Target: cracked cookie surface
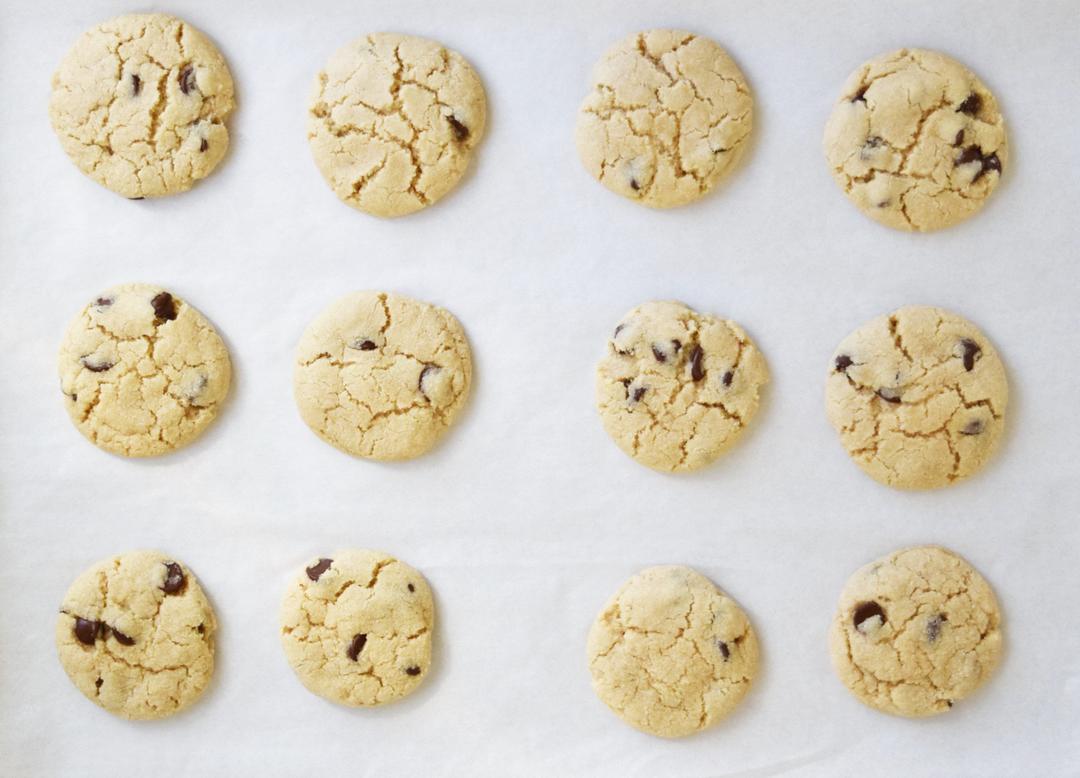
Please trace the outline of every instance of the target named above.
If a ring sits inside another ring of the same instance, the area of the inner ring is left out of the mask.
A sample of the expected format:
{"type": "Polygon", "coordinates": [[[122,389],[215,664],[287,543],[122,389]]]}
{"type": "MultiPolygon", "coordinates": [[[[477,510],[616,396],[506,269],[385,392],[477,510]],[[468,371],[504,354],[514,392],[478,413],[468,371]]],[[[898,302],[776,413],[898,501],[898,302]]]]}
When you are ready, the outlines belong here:
{"type": "Polygon", "coordinates": [[[857,570],[846,583],[829,635],[830,649],[837,674],[850,691],[865,704],[889,713],[910,717],[929,716],[945,712],[987,680],[996,668],[1002,651],[1001,617],[996,599],[986,580],[962,558],[941,547],[927,546],[899,550],[857,570]]]}
{"type": "Polygon", "coordinates": [[[975,326],[963,318],[942,309],[925,306],[908,306],[870,321],[846,337],[833,355],[826,387],[826,412],[848,453],[865,472],[883,484],[901,488],[922,489],[946,486],[979,470],[994,452],[1003,432],[1008,390],[1004,367],[995,349],[975,326]]]}
{"type": "Polygon", "coordinates": [[[592,71],[592,90],[580,106],[576,134],[578,152],[587,170],[610,190],[651,207],[664,208],[687,204],[707,194],[734,167],[751,132],[753,100],[743,74],[725,51],[712,40],[679,30],[653,30],[632,35],[611,47],[592,71]]]}
{"type": "Polygon", "coordinates": [[[392,217],[410,214],[438,201],[456,185],[468,166],[472,152],[483,136],[486,118],[486,97],[478,75],[463,57],[433,41],[406,35],[376,33],[359,39],[339,49],[316,78],[308,110],[308,137],[316,164],[334,193],[348,205],[375,216],[392,217]]]}
{"type": "Polygon", "coordinates": [[[467,399],[472,373],[471,353],[464,331],[455,317],[443,308],[395,294],[367,291],[353,293],[333,303],[310,324],[298,345],[294,373],[294,395],[302,418],[321,438],[349,454],[379,460],[396,460],[417,457],[432,448],[456,419],[467,399]]]}
{"type": "Polygon", "coordinates": [[[588,635],[587,652],[594,691],[621,719],[644,732],[663,737],[681,737],[708,728],[730,713],[745,696],[756,672],[759,652],[755,634],[742,608],[704,576],[690,568],[679,566],[656,566],[641,571],[626,582],[598,616],[588,635]]]}
{"type": "Polygon", "coordinates": [[[56,641],[60,662],[71,680],[86,697],[110,712],[128,719],[153,719],[172,715],[196,701],[209,683],[214,667],[214,638],[216,624],[212,608],[194,576],[182,563],[153,550],[124,553],[96,564],[76,579],[64,597],[56,627],[56,641]]]}
{"type": "Polygon", "coordinates": [[[232,373],[226,345],[208,321],[188,303],[160,287],[144,284],[126,284],[109,289],[90,302],[69,326],[59,352],[59,374],[66,407],[75,426],[94,444],[115,454],[134,457],[162,455],[190,443],[210,424],[227,394],[232,373]]]}
{"type": "Polygon", "coordinates": [[[385,553],[367,550],[338,550],[328,557],[311,560],[286,591],[281,610],[281,640],[287,659],[303,685],[312,692],[334,702],[352,706],[376,706],[411,694],[428,675],[431,663],[434,602],[426,580],[417,570],[385,553]]]}
{"type": "Polygon", "coordinates": [[[188,190],[194,182],[210,174],[224,156],[229,142],[225,122],[234,107],[233,83],[225,60],[206,36],[180,19],[162,14],[135,14],[116,17],[84,33],[65,57],[53,77],[49,111],[52,125],[66,153],[86,175],[118,194],[134,199],[167,195],[188,190]]]}
{"type": "Polygon", "coordinates": [[[882,224],[901,230],[931,231],[949,226],[978,211],[997,185],[1007,159],[1006,132],[996,99],[975,75],[955,60],[937,52],[904,48],[867,62],[850,75],[827,123],[824,138],[825,155],[836,182],[861,211],[882,224]]]}
{"type": "Polygon", "coordinates": [[[743,330],[733,322],[697,312],[678,302],[649,302],[630,311],[617,326],[597,369],[596,400],[604,428],[624,452],[648,467],[667,472],[696,470],[715,460],[734,443],[757,412],[761,387],[768,381],[768,370],[763,356],[743,330]]]}

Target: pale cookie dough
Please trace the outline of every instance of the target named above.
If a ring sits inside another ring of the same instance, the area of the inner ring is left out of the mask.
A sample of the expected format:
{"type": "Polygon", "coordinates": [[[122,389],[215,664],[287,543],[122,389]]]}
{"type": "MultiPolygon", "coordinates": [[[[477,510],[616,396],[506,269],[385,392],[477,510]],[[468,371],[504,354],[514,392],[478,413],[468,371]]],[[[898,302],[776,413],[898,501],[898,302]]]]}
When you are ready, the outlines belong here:
{"type": "Polygon", "coordinates": [[[996,598],[984,578],[963,559],[941,547],[926,546],[899,550],[858,570],[846,583],[829,636],[833,664],[841,680],[861,702],[885,712],[910,717],[929,716],[945,712],[988,679],[998,664],[1002,649],[1001,618],[996,598]]]}
{"type": "Polygon", "coordinates": [[[112,288],[90,302],[68,328],[59,351],[59,373],[67,410],[74,424],[91,442],[112,453],[134,457],[155,456],[178,449],[198,437],[217,414],[230,386],[231,365],[225,344],[209,322],[188,303],[159,287],[143,284],[127,284],[112,288]]]}
{"type": "Polygon", "coordinates": [[[976,76],[959,63],[940,53],[918,49],[901,49],[870,61],[851,74],[827,123],[824,138],[824,152],[837,183],[862,212],[885,225],[902,230],[930,231],[950,226],[979,210],[997,185],[1007,158],[1006,132],[997,101],[976,76]]]}
{"type": "Polygon", "coordinates": [[[709,464],[733,444],[757,412],[761,387],[768,381],[768,371],[763,356],[743,330],[735,322],[696,312],[679,302],[649,302],[630,311],[617,326],[597,370],[596,392],[598,409],[605,429],[624,452],[643,464],[660,471],[691,471],[709,464]]]}
{"type": "Polygon", "coordinates": [[[826,386],[826,412],[847,452],[865,472],[883,484],[900,488],[921,489],[944,487],[979,470],[991,456],[1002,435],[1009,392],[1003,364],[990,342],[972,323],[945,310],[924,306],[909,306],[872,320],[847,336],[834,353],[826,386]]]}
{"type": "Polygon", "coordinates": [[[154,719],[172,715],[196,701],[209,683],[214,667],[214,636],[216,625],[211,606],[191,571],[181,563],[156,551],[137,551],[118,555],[94,565],[75,580],[64,598],[56,628],[56,642],[61,664],[75,685],[89,699],[110,712],[128,719],[154,719]]]}
{"type": "Polygon", "coordinates": [[[85,174],[109,189],[133,200],[187,191],[194,182],[209,175],[224,156],[229,143],[225,122],[234,107],[233,82],[224,59],[207,37],[180,19],[162,14],[135,14],[117,17],[84,33],[65,57],[53,77],[49,111],[52,125],[66,153],[85,174]]]}
{"type": "Polygon", "coordinates": [[[382,552],[363,550],[339,550],[330,557],[312,560],[289,587],[283,601],[281,613],[281,641],[288,661],[307,690],[332,701],[351,706],[374,706],[396,700],[413,692],[428,675],[431,663],[434,602],[425,578],[412,567],[382,552]]]}
{"type": "Polygon", "coordinates": [[[753,100],[743,74],[724,50],[712,40],[678,30],[653,30],[629,36],[609,49],[594,69],[592,90],[580,107],[576,133],[577,149],[587,170],[610,190],[651,207],[664,208],[687,204],[707,194],[736,164],[751,132],[753,100]]]}
{"type": "Polygon", "coordinates": [[[348,205],[373,215],[391,217],[409,214],[436,202],[455,186],[468,166],[472,152],[483,136],[486,117],[486,97],[478,75],[463,57],[433,41],[405,35],[376,33],[357,40],[339,49],[316,79],[308,110],[308,137],[316,164],[335,194],[348,205]]]}
{"type": "Polygon", "coordinates": [[[302,418],[323,440],[352,455],[379,460],[409,459],[429,451],[453,423],[467,400],[472,371],[471,352],[463,329],[455,317],[443,308],[390,293],[368,291],[353,293],[333,303],[310,324],[298,345],[294,373],[294,395],[302,418]]]}
{"type": "Polygon", "coordinates": [[[756,636],[743,610],[703,575],[685,566],[658,566],[645,569],[626,582],[598,616],[588,635],[587,652],[593,687],[599,698],[627,723],[647,733],[663,737],[682,737],[708,728],[730,713],[745,696],[756,672],[759,654],[756,636]]]}

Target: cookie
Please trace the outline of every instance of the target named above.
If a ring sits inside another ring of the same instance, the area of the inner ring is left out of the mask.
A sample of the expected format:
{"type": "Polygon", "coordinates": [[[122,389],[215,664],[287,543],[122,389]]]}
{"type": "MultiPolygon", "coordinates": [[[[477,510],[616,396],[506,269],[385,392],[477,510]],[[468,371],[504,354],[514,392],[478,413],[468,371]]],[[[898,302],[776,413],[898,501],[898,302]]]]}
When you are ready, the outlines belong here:
{"type": "Polygon", "coordinates": [[[433,41],[406,35],[376,33],[359,39],[339,49],[316,78],[308,110],[308,136],[315,163],[332,190],[344,203],[374,216],[393,217],[410,214],[438,201],[458,183],[483,135],[486,117],[486,100],[483,87],[474,69],[462,56],[433,41]]]}
{"type": "Polygon", "coordinates": [[[69,326],[59,352],[59,373],[67,410],[74,424],[91,442],[111,453],[134,457],[162,455],[190,443],[212,422],[229,389],[231,370],[228,352],[220,336],[203,316],[183,300],[160,287],[136,283],[113,287],[92,300],[69,326]]]}
{"type": "Polygon", "coordinates": [[[205,35],[180,19],[162,14],[135,14],[116,17],[82,34],[54,73],[49,111],[52,126],[68,156],[86,175],[116,193],[135,200],[187,191],[194,182],[210,174],[227,152],[228,132],[225,123],[234,106],[233,82],[224,58],[205,35]]]}
{"type": "Polygon", "coordinates": [[[191,571],[177,560],[155,551],[134,551],[100,561],[76,579],[64,597],[56,627],[56,641],[60,662],[71,680],[86,697],[111,713],[129,719],[153,719],[169,716],[191,705],[202,695],[213,673],[215,620],[211,606],[191,571]]]}
{"type": "Polygon", "coordinates": [[[922,717],[943,713],[984,683],[995,670],[1002,652],[1001,618],[996,598],[984,578],[962,558],[947,550],[933,545],[899,550],[860,569],[851,576],[844,588],[829,637],[833,664],[840,679],[861,702],[885,712],[908,717],[922,717]]]}
{"type": "Polygon", "coordinates": [[[596,395],[599,412],[606,431],[626,454],[654,469],[668,472],[691,471],[711,463],[734,443],[757,412],[761,387],[768,381],[768,371],[763,356],[743,330],[733,322],[697,312],[678,302],[649,302],[630,311],[616,327],[597,370],[596,395]]]}
{"type": "Polygon", "coordinates": [[[431,664],[434,600],[425,578],[412,567],[382,552],[366,550],[339,550],[328,558],[313,559],[288,588],[281,608],[281,638],[286,658],[307,690],[332,701],[349,706],[373,706],[391,702],[412,693],[427,677],[431,664]]]}
{"type": "Polygon", "coordinates": [[[666,208],[690,203],[711,191],[735,166],[751,133],[753,101],[745,77],[727,53],[710,39],[679,30],[654,30],[631,35],[610,48],[593,70],[591,91],[580,107],[575,140],[583,164],[590,173],[612,191],[651,207],[666,208]]]}
{"type": "Polygon", "coordinates": [[[587,652],[593,687],[598,697],[626,722],[644,732],[663,737],[682,737],[710,727],[730,713],[745,696],[757,670],[759,652],[755,633],[742,609],[702,574],[683,566],[658,566],[645,569],[627,581],[598,616],[588,635],[587,652]]]}
{"type": "Polygon", "coordinates": [[[1003,364],[990,342],[972,323],[949,311],[927,306],[908,306],[868,322],[844,339],[833,356],[826,386],[826,412],[848,453],[865,472],[883,484],[906,489],[926,489],[946,486],[979,470],[993,454],[1002,435],[1009,392],[1003,364]]]}
{"type": "Polygon", "coordinates": [[[1006,130],[995,98],[975,75],[957,61],[937,52],[918,49],[901,49],[865,63],[849,77],[827,123],[824,138],[825,155],[837,183],[861,211],[882,224],[901,230],[931,231],[957,223],[979,210],[996,187],[1007,160],[1006,130]]]}
{"type": "Polygon", "coordinates": [[[471,351],[458,319],[444,309],[392,293],[367,291],[353,293],[333,303],[310,324],[298,345],[294,373],[294,394],[302,419],[324,440],[349,454],[377,460],[397,460],[417,457],[432,448],[456,419],[467,399],[472,373],[471,351]]]}

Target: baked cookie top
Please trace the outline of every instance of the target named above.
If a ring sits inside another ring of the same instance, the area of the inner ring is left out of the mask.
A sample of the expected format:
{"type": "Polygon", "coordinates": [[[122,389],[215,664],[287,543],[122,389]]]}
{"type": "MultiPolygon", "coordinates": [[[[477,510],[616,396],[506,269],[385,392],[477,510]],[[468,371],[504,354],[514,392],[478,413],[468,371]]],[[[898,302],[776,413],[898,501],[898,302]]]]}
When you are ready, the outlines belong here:
{"type": "Polygon", "coordinates": [[[591,91],[580,107],[576,133],[577,149],[587,170],[610,190],[651,207],[663,208],[687,204],[707,194],[735,165],[751,132],[753,99],[743,74],[723,49],[709,38],[678,30],[652,30],[631,35],[610,48],[593,70],[591,91]]]}
{"type": "Polygon", "coordinates": [[[234,108],[233,82],[224,58],[206,36],[182,20],[163,14],[134,14],[117,17],[83,33],[65,57],[53,77],[49,112],[52,125],[66,153],[85,174],[114,192],[134,200],[186,191],[195,181],[208,175],[224,156],[229,142],[225,121],[234,108]]]}
{"type": "Polygon", "coordinates": [[[928,306],[908,306],[871,320],[844,339],[833,355],[826,386],[826,411],[846,450],[864,471],[883,484],[901,488],[921,489],[943,487],[976,472],[994,453],[1003,431],[1009,391],[1003,364],[989,340],[970,322],[948,311],[928,306]]]}
{"type": "Polygon", "coordinates": [[[1002,651],[1001,618],[996,598],[984,578],[962,558],[945,549],[933,545],[896,551],[856,571],[844,587],[829,638],[834,667],[842,681],[858,699],[870,706],[895,715],[918,717],[944,713],[982,684],[996,668],[1002,651]]]}
{"type": "Polygon", "coordinates": [[[209,322],[185,301],[158,286],[136,283],[113,287],[92,300],[69,326],[59,351],[59,374],[66,407],[74,424],[91,442],[112,453],[135,457],[165,454],[195,440],[215,417],[230,388],[231,365],[225,344],[209,322]]]}
{"type": "Polygon", "coordinates": [[[849,77],[826,125],[824,140],[825,155],[836,181],[858,208],[872,218],[895,229],[929,231],[949,226],[978,211],[996,187],[1008,158],[1004,124],[996,99],[969,69],[941,53],[919,49],[902,49],[866,62],[849,77]]]}
{"type": "Polygon", "coordinates": [[[391,217],[412,213],[438,201],[457,184],[484,132],[486,117],[486,97],[478,75],[461,55],[422,37],[376,32],[340,48],[317,76],[308,108],[308,137],[316,165],[338,198],[353,207],[376,216],[391,217]]]}

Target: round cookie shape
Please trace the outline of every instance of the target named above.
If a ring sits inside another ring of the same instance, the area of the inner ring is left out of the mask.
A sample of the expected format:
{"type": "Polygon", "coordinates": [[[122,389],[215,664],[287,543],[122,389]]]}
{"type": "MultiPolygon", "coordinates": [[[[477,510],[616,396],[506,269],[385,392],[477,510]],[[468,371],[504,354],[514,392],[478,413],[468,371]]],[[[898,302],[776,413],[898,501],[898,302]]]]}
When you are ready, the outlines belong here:
{"type": "Polygon", "coordinates": [[[909,717],[923,717],[943,713],[984,683],[995,670],[1002,652],[1001,618],[997,601],[986,580],[960,556],[937,546],[922,546],[894,552],[856,571],[845,585],[829,637],[833,665],[842,682],[863,703],[888,713],[909,717]]]}
{"type": "Polygon", "coordinates": [[[969,69],[941,53],[919,49],[900,49],[867,62],[850,75],[825,127],[824,152],[836,182],[861,211],[882,224],[901,230],[931,231],[950,226],[978,211],[996,187],[1008,158],[1006,132],[996,99],[969,69]]]}
{"type": "Polygon", "coordinates": [[[60,662],[71,680],[86,697],[111,713],[129,719],[154,719],[173,715],[196,701],[207,687],[214,669],[215,614],[192,572],[179,561],[155,551],[135,551],[98,562],[76,579],[64,597],[56,627],[56,641],[60,662]]]}
{"type": "Polygon", "coordinates": [[[178,449],[198,437],[214,418],[228,391],[232,369],[225,344],[209,322],[184,300],[157,286],[135,283],[113,287],[92,300],[69,326],[59,352],[59,374],[66,407],[75,426],[93,443],[111,453],[133,457],[157,456],[178,449]]]}
{"type": "Polygon", "coordinates": [[[844,339],[833,355],[826,387],[826,413],[849,455],[866,473],[885,485],[909,489],[926,489],[947,486],[979,470],[993,454],[1002,435],[1009,388],[1003,364],[990,342],[974,325],[956,314],[930,306],[908,306],[871,320],[844,339]]]}
{"type": "Polygon", "coordinates": [[[666,208],[690,203],[710,192],[735,165],[751,132],[753,102],[747,82],[736,64],[718,44],[707,38],[680,30],[653,30],[631,35],[610,48],[593,70],[591,90],[580,107],[575,140],[584,167],[610,190],[653,208],[666,208]]]}
{"type": "Polygon", "coordinates": [[[225,122],[234,107],[233,82],[224,58],[206,36],[182,20],[163,14],[133,14],[117,17],[83,33],[65,57],[53,77],[49,112],[52,125],[66,153],[85,174],[109,189],[133,200],[187,191],[194,182],[209,175],[225,155],[229,140],[225,122]]]}
{"type": "Polygon", "coordinates": [[[756,636],[743,610],[703,575],[685,566],[656,566],[640,571],[622,586],[593,623],[586,645],[594,692],[621,718],[641,731],[661,737],[681,737],[706,729],[728,715],[744,697],[757,670],[759,651],[756,636]]]}
{"type": "Polygon", "coordinates": [[[350,706],[377,706],[411,694],[427,677],[431,663],[434,601],[426,579],[417,570],[383,552],[364,550],[338,550],[328,557],[311,560],[288,588],[281,608],[281,640],[286,657],[305,688],[331,701],[350,706]]]}
{"type": "Polygon", "coordinates": [[[471,351],[463,329],[455,317],[443,308],[391,293],[366,291],[352,293],[332,304],[309,325],[298,346],[294,372],[294,395],[302,418],[323,440],[352,455],[379,460],[396,460],[414,458],[430,450],[457,418],[467,399],[472,373],[471,351]]]}
{"type": "Polygon", "coordinates": [[[623,451],[647,467],[666,472],[692,471],[711,463],[735,442],[757,412],[760,388],[769,380],[765,359],[744,331],[734,322],[698,313],[679,302],[649,302],[630,311],[615,329],[597,369],[596,393],[598,409],[605,429],[623,451]]]}
{"type": "Polygon", "coordinates": [[[308,138],[316,165],[335,194],[348,205],[375,216],[394,217],[409,214],[433,204],[455,187],[467,168],[473,151],[483,136],[486,118],[486,97],[478,75],[460,54],[424,38],[388,33],[374,33],[340,48],[316,78],[308,108],[308,138]]]}

